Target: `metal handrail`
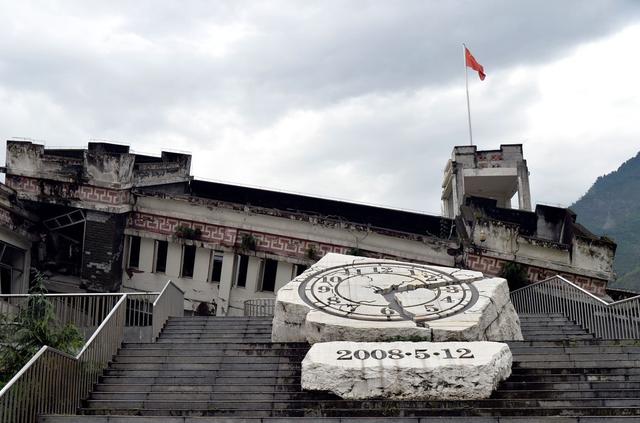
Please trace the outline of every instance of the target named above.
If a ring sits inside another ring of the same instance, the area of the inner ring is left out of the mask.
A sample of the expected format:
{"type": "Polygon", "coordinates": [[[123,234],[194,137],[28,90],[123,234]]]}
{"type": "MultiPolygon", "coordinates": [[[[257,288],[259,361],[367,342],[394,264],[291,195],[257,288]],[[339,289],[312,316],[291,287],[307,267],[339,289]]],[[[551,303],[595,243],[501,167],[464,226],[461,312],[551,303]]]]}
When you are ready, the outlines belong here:
{"type": "Polygon", "coordinates": [[[244,316],[265,317],[270,317],[274,315],[275,302],[275,298],[260,298],[256,299],[244,300],[244,316]]]}
{"type": "Polygon", "coordinates": [[[513,291],[511,295],[511,299],[517,312],[537,314],[542,313],[556,313],[564,315],[601,339],[640,339],[640,295],[610,303],[596,296],[561,276],[558,275],[513,291]]]}
{"type": "MultiPolygon", "coordinates": [[[[82,399],[86,398],[109,362],[117,352],[124,338],[127,315],[127,302],[129,294],[116,294],[121,297],[105,317],[77,355],[73,356],[44,345],[15,376],[0,391],[0,423],[35,423],[38,415],[44,413],[73,414],[80,405],[82,399]]],[[[161,327],[169,316],[179,315],[183,314],[183,293],[169,280],[152,305],[152,318],[154,327],[161,322],[161,327]]]]}

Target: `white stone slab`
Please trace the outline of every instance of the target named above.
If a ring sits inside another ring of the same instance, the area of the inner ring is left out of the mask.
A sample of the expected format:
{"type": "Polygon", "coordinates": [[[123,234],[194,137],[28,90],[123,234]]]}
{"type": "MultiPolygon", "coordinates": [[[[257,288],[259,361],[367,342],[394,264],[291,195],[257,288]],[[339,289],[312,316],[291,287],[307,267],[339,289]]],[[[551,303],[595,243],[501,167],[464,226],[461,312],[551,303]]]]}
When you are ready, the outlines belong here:
{"type": "Polygon", "coordinates": [[[508,346],[502,343],[492,342],[419,342],[363,343],[341,341],[337,342],[315,343],[302,362],[302,387],[306,390],[329,391],[345,399],[363,399],[374,398],[407,399],[467,400],[488,398],[500,382],[511,374],[512,356],[508,346]]]}
{"type": "Polygon", "coordinates": [[[443,341],[522,340],[518,317],[510,301],[507,281],[501,278],[485,278],[480,272],[435,266],[424,266],[408,263],[335,254],[327,254],[323,259],[278,291],[274,314],[272,337],[273,342],[322,342],[343,340],[354,341],[424,340],[443,341]]]}

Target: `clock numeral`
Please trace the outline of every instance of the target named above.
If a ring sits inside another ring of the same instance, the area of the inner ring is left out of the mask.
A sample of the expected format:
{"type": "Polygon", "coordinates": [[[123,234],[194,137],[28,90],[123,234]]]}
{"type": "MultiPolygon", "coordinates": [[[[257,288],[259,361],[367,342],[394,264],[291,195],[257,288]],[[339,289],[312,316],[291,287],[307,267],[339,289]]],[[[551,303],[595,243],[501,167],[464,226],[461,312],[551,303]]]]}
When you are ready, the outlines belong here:
{"type": "Polygon", "coordinates": [[[322,286],[318,287],[318,292],[321,293],[325,293],[330,292],[333,290],[328,286],[322,286]]]}
{"type": "Polygon", "coordinates": [[[446,286],[445,289],[446,292],[451,293],[456,293],[460,292],[460,288],[457,286],[446,286]]]}
{"type": "Polygon", "coordinates": [[[393,268],[388,266],[382,266],[381,269],[381,273],[393,273],[393,268]]]}
{"type": "Polygon", "coordinates": [[[340,299],[336,296],[332,296],[332,297],[327,298],[327,302],[330,304],[337,304],[341,303],[340,299]]]}
{"type": "Polygon", "coordinates": [[[428,304],[424,306],[426,312],[437,312],[441,310],[437,307],[433,305],[429,304],[428,304]]]}
{"type": "Polygon", "coordinates": [[[350,314],[354,313],[359,306],[360,305],[352,304],[340,304],[338,307],[339,310],[343,312],[346,312],[347,315],[350,314]]]}
{"type": "Polygon", "coordinates": [[[444,301],[448,303],[452,303],[454,302],[451,296],[448,296],[444,298],[444,301]]]}
{"type": "Polygon", "coordinates": [[[325,283],[330,285],[332,284],[336,284],[342,282],[343,279],[339,276],[335,276],[327,277],[329,276],[324,276],[322,281],[321,282],[321,283],[325,283]]]}

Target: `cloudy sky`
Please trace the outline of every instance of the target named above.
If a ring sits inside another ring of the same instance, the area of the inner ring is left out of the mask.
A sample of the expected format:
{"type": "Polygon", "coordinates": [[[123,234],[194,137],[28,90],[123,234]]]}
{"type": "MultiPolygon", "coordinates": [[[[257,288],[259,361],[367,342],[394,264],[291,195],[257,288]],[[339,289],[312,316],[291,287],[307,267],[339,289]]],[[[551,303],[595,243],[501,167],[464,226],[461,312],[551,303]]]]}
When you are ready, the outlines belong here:
{"type": "Polygon", "coordinates": [[[453,146],[468,144],[462,46],[465,41],[488,75],[484,82],[469,74],[474,140],[480,149],[497,148],[500,143],[523,143],[531,174],[533,202],[569,205],[585,192],[597,176],[611,171],[640,150],[640,50],[640,1],[513,1],[509,0],[457,1],[238,1],[0,1],[0,131],[2,138],[27,137],[45,142],[47,146],[84,146],[91,138],[129,144],[134,151],[158,154],[162,149],[192,152],[192,173],[197,177],[438,213],[442,172],[453,146]]]}

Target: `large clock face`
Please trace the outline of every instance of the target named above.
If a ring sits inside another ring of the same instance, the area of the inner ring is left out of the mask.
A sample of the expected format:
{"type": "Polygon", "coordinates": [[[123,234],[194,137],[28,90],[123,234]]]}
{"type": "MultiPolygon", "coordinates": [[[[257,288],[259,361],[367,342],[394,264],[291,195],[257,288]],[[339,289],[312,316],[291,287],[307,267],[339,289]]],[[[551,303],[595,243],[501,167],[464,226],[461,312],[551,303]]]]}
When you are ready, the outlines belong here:
{"type": "Polygon", "coordinates": [[[417,324],[450,316],[462,312],[470,307],[477,301],[478,292],[469,279],[463,280],[456,278],[455,273],[447,273],[431,267],[422,265],[387,262],[363,262],[327,268],[312,274],[302,282],[299,288],[299,294],[304,301],[315,309],[342,317],[361,320],[388,321],[414,320],[417,324]]]}

